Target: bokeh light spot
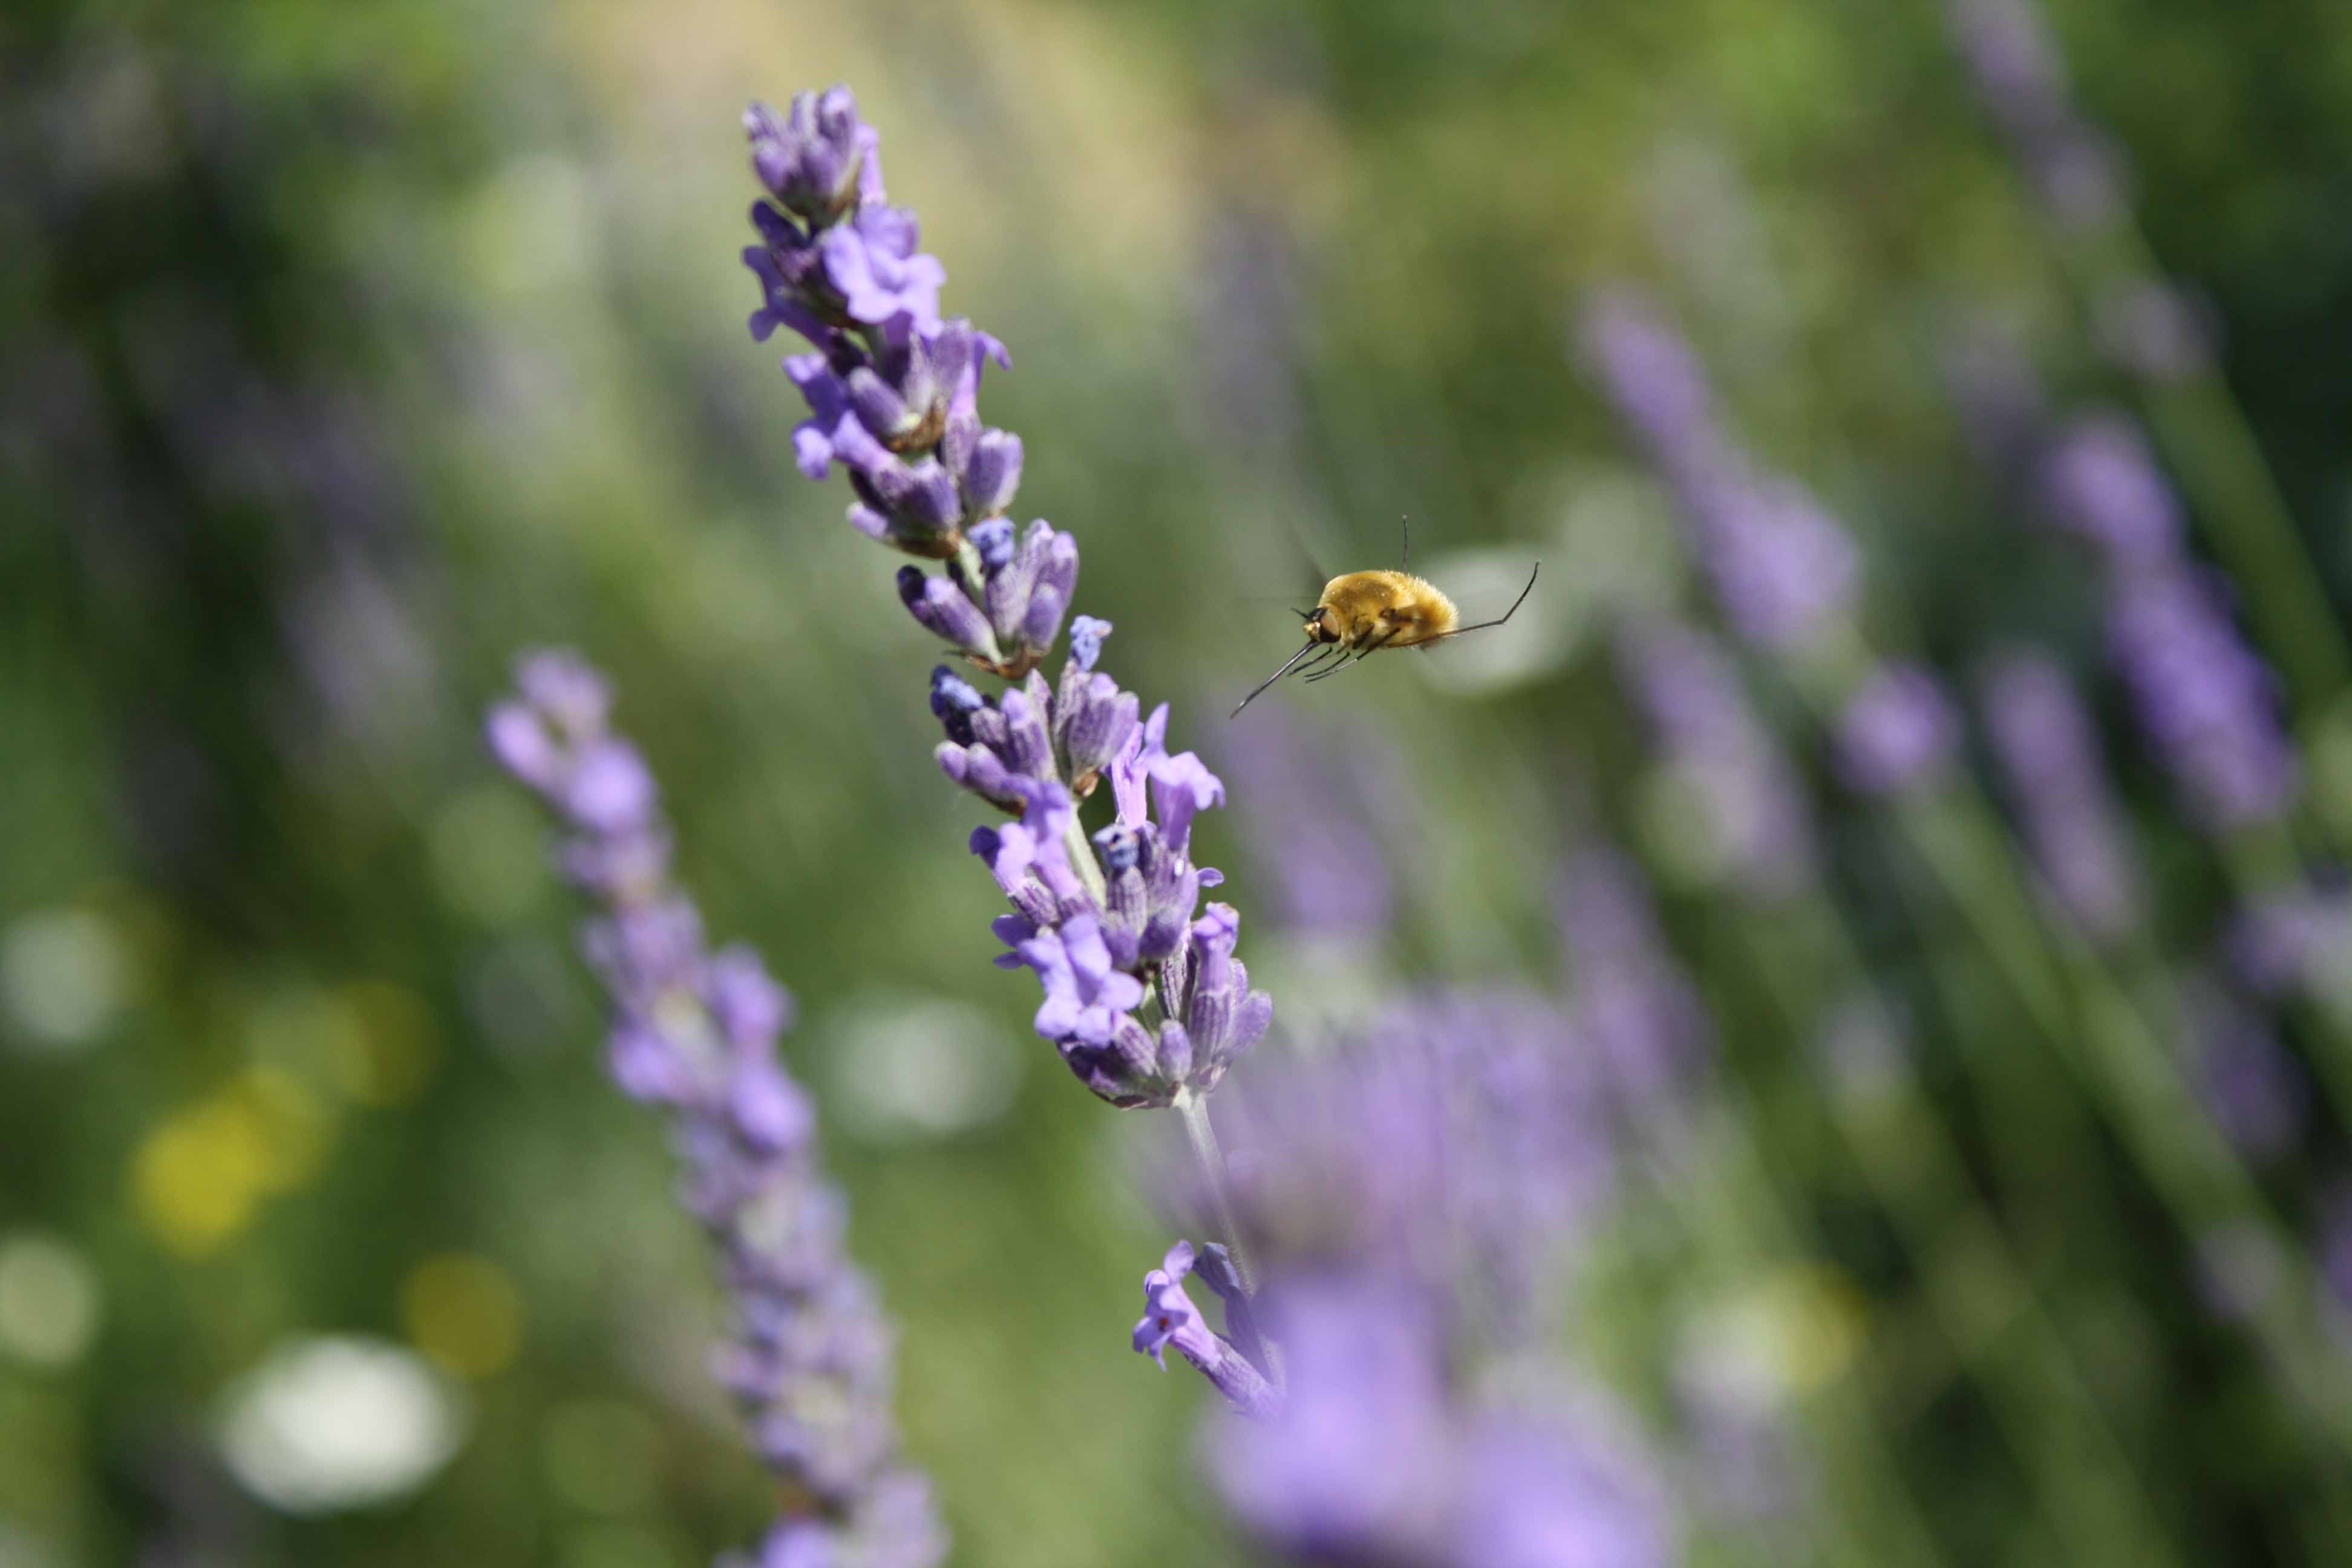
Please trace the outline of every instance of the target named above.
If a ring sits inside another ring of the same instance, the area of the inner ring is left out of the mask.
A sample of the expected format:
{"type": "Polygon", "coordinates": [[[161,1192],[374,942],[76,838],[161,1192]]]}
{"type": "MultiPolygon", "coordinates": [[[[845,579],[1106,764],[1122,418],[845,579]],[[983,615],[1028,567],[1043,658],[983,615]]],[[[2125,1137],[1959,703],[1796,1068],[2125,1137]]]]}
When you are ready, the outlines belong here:
{"type": "Polygon", "coordinates": [[[510,1363],[520,1344],[523,1319],[521,1295],[507,1273],[488,1259],[474,1255],[445,1254],[427,1258],[411,1269],[399,1286],[399,1319],[409,1339],[436,1363],[462,1376],[478,1379],[495,1373],[510,1363]]]}
{"type": "Polygon", "coordinates": [[[289,1074],[273,1068],[253,1068],[239,1074],[220,1090],[167,1117],[150,1131],[131,1156],[131,1183],[133,1209],[150,1233],[170,1249],[192,1258],[213,1251],[249,1224],[261,1197],[299,1185],[316,1173],[327,1143],[328,1125],[313,1100],[289,1074]]]}
{"type": "Polygon", "coordinates": [[[415,1490],[449,1458],[462,1439],[466,1417],[454,1394],[419,1358],[393,1344],[355,1337],[320,1337],[287,1343],[227,1390],[216,1431],[224,1459],[240,1484],[266,1503],[289,1513],[316,1513],[359,1508],[391,1500],[415,1490]]]}
{"type": "Polygon", "coordinates": [[[413,992],[385,981],[362,981],[345,987],[338,999],[360,1026],[346,1040],[350,1050],[336,1062],[340,1086],[352,1100],[373,1106],[396,1106],[413,1102],[429,1081],[439,1054],[436,1019],[429,1006],[413,992]]]}
{"type": "Polygon", "coordinates": [[[61,1238],[37,1232],[17,1232],[0,1239],[0,1351],[37,1367],[63,1367],[81,1359],[94,1340],[100,1321],[100,1288],[96,1272],[78,1250],[61,1238]]]}
{"type": "Polygon", "coordinates": [[[24,1043],[35,1048],[70,1049],[89,1045],[115,1016],[123,998],[128,965],[122,944],[110,921],[92,911],[64,910],[30,914],[13,923],[0,941],[0,999],[24,1043]]]}
{"type": "Polygon", "coordinates": [[[545,863],[543,830],[527,803],[507,789],[486,784],[457,795],[428,825],[427,845],[431,875],[437,894],[452,910],[488,926],[509,925],[530,915],[551,884],[545,863]]]}
{"type": "Polygon", "coordinates": [[[691,1560],[682,1544],[662,1532],[635,1525],[602,1524],[572,1531],[563,1544],[561,1560],[566,1568],[683,1568],[691,1560]]]}
{"type": "Polygon", "coordinates": [[[913,1140],[948,1136],[992,1121],[1010,1106],[1021,1073],[1021,1058],[999,1022],[968,1005],[935,998],[879,995],[859,999],[831,1018],[826,1027],[835,1103],[848,1131],[870,1140],[913,1140]]]}

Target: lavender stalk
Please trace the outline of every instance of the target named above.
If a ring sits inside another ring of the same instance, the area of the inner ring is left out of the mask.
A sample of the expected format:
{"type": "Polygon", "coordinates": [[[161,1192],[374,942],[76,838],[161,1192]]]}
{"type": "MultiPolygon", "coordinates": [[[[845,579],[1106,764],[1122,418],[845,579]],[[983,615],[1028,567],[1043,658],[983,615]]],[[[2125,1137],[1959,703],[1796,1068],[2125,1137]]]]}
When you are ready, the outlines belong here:
{"type": "Polygon", "coordinates": [[[694,903],[670,879],[670,838],[652,774],[635,747],[609,729],[610,690],[597,673],[568,653],[536,653],[519,661],[516,697],[491,709],[486,735],[498,762],[547,802],[565,828],[557,859],[566,877],[600,908],[583,928],[583,945],[614,1005],[608,1066],[625,1094],[669,1110],[675,1143],[687,1169],[680,1199],[717,1243],[736,1323],[714,1366],[742,1411],[757,1451],[784,1484],[787,1509],[748,1564],[927,1568],[947,1551],[924,1477],[903,1461],[890,1412],[892,1342],[871,1283],[844,1252],[845,1203],[821,1173],[812,1102],[778,1060],[773,1042],[792,1019],[793,1001],[746,945],[709,952],[694,903]]]}
{"type": "MultiPolygon", "coordinates": [[[[1018,530],[1009,516],[1025,459],[1020,437],[983,423],[978,397],[985,364],[1010,365],[1004,345],[966,320],[939,314],[944,268],[919,248],[916,215],[887,202],[875,132],[845,87],[796,96],[787,112],[755,104],[743,117],[754,170],[767,193],[751,210],[760,240],[742,253],[762,296],[749,325],[756,340],[789,326],[814,350],[783,362],[811,411],[793,434],[798,467],[814,479],[843,468],[854,495],[847,521],[871,540],[942,568],[901,567],[898,594],[918,624],[954,649],[971,669],[1007,683],[992,697],[947,665],[932,670],[929,702],[945,732],[935,757],[950,779],[1014,821],[974,830],[971,841],[1013,906],[993,926],[1008,950],[998,964],[1034,971],[1045,994],[1034,1025],[1091,1092],[1122,1109],[1186,1104],[1192,1117],[1234,1060],[1266,1031],[1272,1006],[1234,953],[1240,912],[1200,897],[1223,879],[1190,857],[1193,816],[1224,801],[1224,785],[1192,752],[1166,750],[1167,705],[1143,717],[1139,700],[1096,668],[1110,623],[1081,616],[1071,623],[1066,660],[1051,682],[1040,671],[1072,606],[1080,562],[1076,539],[1039,519],[1018,530]],[[1079,808],[1107,778],[1115,802],[1111,822],[1088,835],[1079,808]]],[[[1212,1189],[1223,1190],[1227,1173],[1211,1168],[1212,1189]]]]}

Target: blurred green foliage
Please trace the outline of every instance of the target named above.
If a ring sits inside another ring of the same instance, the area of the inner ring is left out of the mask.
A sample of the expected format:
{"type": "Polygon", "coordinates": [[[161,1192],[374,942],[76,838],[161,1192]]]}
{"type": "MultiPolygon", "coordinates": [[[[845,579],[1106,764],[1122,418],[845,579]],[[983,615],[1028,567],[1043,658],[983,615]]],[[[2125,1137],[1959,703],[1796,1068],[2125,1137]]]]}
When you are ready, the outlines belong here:
{"type": "MultiPolygon", "coordinates": [[[[1968,95],[1931,7],[1288,0],[1281,4],[37,5],[0,24],[0,1238],[32,1239],[36,1298],[88,1332],[0,1355],[0,1563],[550,1562],[582,1568],[683,1564],[751,1537],[770,1503],[700,1363],[718,1310],[653,1121],[608,1089],[539,823],[489,773],[475,717],[533,643],[578,646],[612,672],[682,826],[682,869],[719,936],[755,942],[801,995],[790,1047],[832,1112],[867,1016],[939,1002],[1024,1067],[1003,1114],[947,1129],[876,1119],[830,1127],[856,1248],[902,1331],[903,1419],[916,1457],[938,1478],[966,1563],[1051,1565],[1201,1563],[1234,1551],[1189,1475],[1200,1389],[1148,1374],[1122,1342],[1167,1234],[1133,1173],[1159,1130],[1075,1087],[1028,1032],[1026,983],[997,973],[992,889],[969,860],[967,808],[928,763],[931,648],[893,603],[887,564],[793,471],[776,351],[744,339],[753,289],[735,264],[751,184],[733,117],[750,98],[847,79],[883,133],[894,195],[923,214],[960,310],[1011,345],[1018,368],[989,384],[992,416],[1028,446],[1024,507],[1076,531],[1087,552],[1079,606],[1118,626],[1108,663],[1225,770],[1224,702],[1286,651],[1300,545],[1333,563],[1385,563],[1409,511],[1429,557],[1542,555],[1548,652],[1491,691],[1442,690],[1402,660],[1260,707],[1333,770],[1392,773],[1408,808],[1390,824],[1399,894],[1372,936],[1336,955],[1271,914],[1276,868],[1237,826],[1313,804],[1251,799],[1202,825],[1202,859],[1229,867],[1249,956],[1293,1019],[1361,1011],[1383,988],[1548,977],[1552,859],[1578,838],[1613,831],[1671,871],[1671,835],[1643,832],[1639,738],[1593,656],[1603,612],[1684,595],[1662,500],[1629,467],[1569,348],[1580,292],[1634,276],[1673,300],[1760,454],[1802,475],[1864,535],[1886,640],[1960,668],[1998,633],[2031,630],[2080,655],[2096,629],[2080,568],[2022,534],[1971,468],[1937,370],[1941,335],[1989,304],[2024,324],[2035,361],[2069,397],[2123,393],[1968,95]],[[282,1518],[244,1497],[213,1456],[229,1381],[299,1333],[364,1333],[417,1345],[464,1384],[471,1430],[447,1469],[412,1499],[321,1519],[282,1518]]],[[[1922,1020],[1921,1077],[1967,1176],[2090,1387],[2160,1530],[2188,1562],[2300,1559],[2296,1520],[2342,1479],[2260,1364],[2195,1299],[2187,1237],[1879,824],[1833,824],[1839,886],[1864,959],[1922,1020]]],[[[1786,1303],[1814,1350],[1808,1384],[1859,1389],[1859,1447],[1832,1443],[1811,1506],[1867,1542],[1902,1504],[1834,1456],[1875,1449],[1949,1561],[2054,1561],[2071,1469],[2036,1473],[1919,1271],[1874,1172],[1834,1145],[1752,931],[1695,896],[1669,900],[1669,923],[1721,1023],[1750,1176],[1799,1223],[1781,1264],[1675,1239],[1748,1224],[1631,1182],[1600,1248],[1589,1336],[1637,1408],[1653,1408],[1674,1326],[1727,1303],[1786,1303]]],[[[2054,9],[2085,105],[2127,148],[2158,257],[2226,322],[2224,367],[2339,605],[2350,576],[2342,345],[2352,331],[2352,12],[2316,1],[2071,0],[2054,9]]],[[[2182,827],[2151,764],[2117,752],[2162,893],[2168,943],[2192,955],[2213,939],[2225,873],[2182,827]]],[[[2267,1178],[2299,1217],[2340,1151],[2326,1131],[2267,1178]]]]}

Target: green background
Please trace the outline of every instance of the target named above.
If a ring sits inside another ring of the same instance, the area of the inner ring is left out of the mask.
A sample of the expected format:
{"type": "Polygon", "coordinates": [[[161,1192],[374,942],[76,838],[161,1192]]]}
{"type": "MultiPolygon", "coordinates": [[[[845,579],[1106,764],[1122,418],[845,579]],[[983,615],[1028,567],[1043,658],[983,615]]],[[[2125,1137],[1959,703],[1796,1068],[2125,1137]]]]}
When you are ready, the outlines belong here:
{"type": "MultiPolygon", "coordinates": [[[[990,374],[986,411],[1028,448],[1020,511],[1077,533],[1080,610],[1113,620],[1106,663],[1237,786],[1198,830],[1244,915],[1244,955],[1276,993],[1276,1048],[1415,986],[1561,978],[1549,882],[1574,845],[1610,836],[1675,871],[1678,828],[1646,773],[1605,656],[1605,614],[1642,605],[1694,606],[1663,500],[1593,394],[1572,349],[1584,291],[1618,278],[1670,301],[1707,355],[1741,431],[1814,488],[1864,542],[1871,624],[1890,645],[1962,670],[1995,637],[2028,631],[2065,649],[2093,679],[2158,894],[2158,933],[2171,960],[2209,956],[2228,909],[2228,864],[2179,822],[2098,668],[2095,584],[2080,558],[2043,542],[1970,462],[1938,354],[1956,323],[1998,311],[2065,399],[2128,397],[1927,5],[1406,4],[32,5],[0,23],[0,1237],[61,1243],[95,1286],[96,1318],[65,1355],[0,1355],[0,1563],[539,1563],[657,1568],[751,1539],[771,1505],[700,1368],[720,1319],[655,1121],[604,1083],[572,903],[541,860],[544,829],[480,753],[477,721],[515,651],[580,648],[615,678],[714,935],[755,942],[803,1004],[787,1052],[823,1101],[856,1255],[877,1276],[901,1332],[899,1412],[960,1546],[956,1561],[1053,1566],[1226,1561],[1237,1552],[1191,1472],[1202,1389],[1125,1344],[1142,1275],[1172,1234],[1147,1199],[1168,1129],[1087,1097],[1027,1031],[1031,982],[989,967],[999,901],[963,838],[982,816],[928,761],[933,648],[893,601],[894,563],[842,524],[840,483],[803,481],[790,454],[798,396],[743,331],[746,100],[850,81],[879,129],[893,197],[921,213],[948,308],[1005,341],[1011,374],[990,374]],[[467,1442],[414,1496],[320,1520],[281,1518],[246,1498],[211,1456],[228,1382],[293,1335],[414,1339],[458,1367],[467,1442]],[[1439,661],[1377,660],[1348,681],[1223,710],[1293,647],[1305,556],[1391,565],[1404,512],[1419,566],[1491,614],[1538,556],[1545,563],[1516,640],[1439,661]],[[1389,850],[1381,906],[1288,917],[1270,846],[1320,812],[1357,812],[1389,850]],[[881,1037],[944,1043],[972,1096],[962,1118],[930,1115],[881,1037]],[[1239,782],[1280,752],[1312,787],[1252,797],[1239,782]]],[[[1829,787],[1819,796],[1864,957],[1921,1021],[1923,1100],[1970,1184],[1924,1243],[1871,1160],[1910,1138],[1835,1145],[1816,1103],[1829,1091],[1773,1008],[1748,921],[1699,880],[1669,875],[1668,925],[1716,1010],[1731,1068],[1690,1204],[1649,1177],[1601,1227],[1566,1335],[1664,1449],[1678,1446],[1664,1408],[1674,1359],[1765,1322],[1771,1374],[1815,1471],[1811,1495],[1763,1537],[1686,1516],[1701,1560],[1888,1559],[1869,1544],[1917,1532],[1950,1562],[2080,1561],[2071,1518],[2104,1534],[2105,1459],[2021,1443],[1998,1390],[2030,1383],[1997,1311],[1969,1343],[1921,1278],[1966,1292],[1986,1232],[2019,1260],[2133,1481],[2124,1493],[2186,1562],[2315,1560],[2344,1540],[2323,1500],[2347,1459],[2305,1434],[2278,1375],[2199,1305],[2189,1237],[2079,1084],[2029,1038],[1958,919],[1873,817],[1829,787]],[[1752,1153],[1800,1239],[1710,1248],[1752,1153]]],[[[2128,152],[2147,240],[2224,329],[2222,367],[2328,588],[2343,603],[2352,393],[2352,10],[2072,0],[2053,10],[2081,99],[2128,152]]],[[[2298,1234],[2313,1236],[2341,1137],[2315,1113],[2303,1145],[2256,1175],[2298,1234]]],[[[2352,816],[2330,752],[2315,758],[2315,821],[2352,816]]],[[[1798,754],[1819,752],[1792,700],[1777,702],[1798,754]]]]}

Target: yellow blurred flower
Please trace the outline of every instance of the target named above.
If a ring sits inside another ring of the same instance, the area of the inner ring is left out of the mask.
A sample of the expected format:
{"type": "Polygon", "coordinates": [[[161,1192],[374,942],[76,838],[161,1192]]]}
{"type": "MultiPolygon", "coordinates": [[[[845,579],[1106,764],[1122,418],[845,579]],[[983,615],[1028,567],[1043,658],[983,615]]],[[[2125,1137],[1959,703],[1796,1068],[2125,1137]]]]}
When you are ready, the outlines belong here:
{"type": "Polygon", "coordinates": [[[403,1330],[420,1351],[450,1372],[475,1380],[493,1374],[510,1362],[520,1343],[523,1311],[520,1291],[506,1272],[489,1260],[476,1255],[450,1253],[430,1257],[411,1269],[399,1286],[398,1305],[403,1330]]]}
{"type": "Polygon", "coordinates": [[[166,1247],[189,1258],[210,1253],[250,1224],[260,1198],[300,1185],[317,1172],[331,1130],[314,1100],[290,1074],[272,1067],[246,1068],[216,1091],[156,1123],[132,1154],[130,1177],[131,1204],[142,1223],[166,1247]]]}
{"type": "Polygon", "coordinates": [[[386,981],[370,980],[352,983],[339,991],[336,999],[356,1021],[358,1028],[345,1038],[346,1053],[337,1060],[340,1087],[353,1100],[371,1106],[396,1106],[415,1101],[429,1080],[438,1056],[436,1020],[430,1008],[415,993],[386,981]]]}

